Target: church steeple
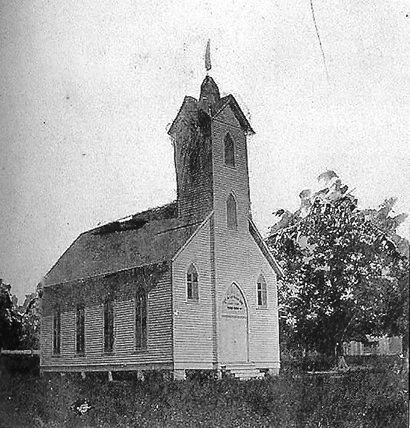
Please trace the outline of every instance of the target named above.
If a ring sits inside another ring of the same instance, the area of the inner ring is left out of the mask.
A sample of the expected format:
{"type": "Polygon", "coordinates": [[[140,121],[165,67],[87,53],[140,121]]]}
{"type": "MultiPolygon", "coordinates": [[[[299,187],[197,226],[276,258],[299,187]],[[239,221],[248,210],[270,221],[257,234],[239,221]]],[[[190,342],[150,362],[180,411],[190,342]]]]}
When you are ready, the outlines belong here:
{"type": "Polygon", "coordinates": [[[219,89],[212,77],[208,74],[211,69],[210,43],[210,39],[208,39],[205,52],[205,64],[206,76],[201,85],[201,88],[199,100],[199,108],[203,110],[204,112],[212,114],[212,109],[220,100],[220,94],[219,89]]]}
{"type": "MultiPolygon", "coordinates": [[[[246,219],[249,213],[249,185],[246,146],[246,136],[254,133],[247,119],[233,96],[229,95],[222,97],[218,87],[213,78],[207,73],[202,83],[198,100],[187,95],[180,109],[168,132],[173,141],[177,184],[177,195],[179,216],[190,221],[202,221],[212,210],[221,211],[221,199],[225,208],[225,201],[231,192],[238,206],[239,227],[246,231],[246,219]]],[[[208,73],[210,68],[209,41],[205,56],[205,68],[208,73]]]]}

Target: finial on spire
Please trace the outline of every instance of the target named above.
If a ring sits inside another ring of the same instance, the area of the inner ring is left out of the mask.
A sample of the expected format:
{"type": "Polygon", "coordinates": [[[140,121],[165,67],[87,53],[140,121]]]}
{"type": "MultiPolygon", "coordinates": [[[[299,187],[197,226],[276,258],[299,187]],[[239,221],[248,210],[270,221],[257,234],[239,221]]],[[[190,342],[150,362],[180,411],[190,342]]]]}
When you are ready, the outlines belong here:
{"type": "Polygon", "coordinates": [[[207,74],[211,68],[210,48],[210,40],[209,38],[206,46],[205,57],[205,66],[207,74]]]}

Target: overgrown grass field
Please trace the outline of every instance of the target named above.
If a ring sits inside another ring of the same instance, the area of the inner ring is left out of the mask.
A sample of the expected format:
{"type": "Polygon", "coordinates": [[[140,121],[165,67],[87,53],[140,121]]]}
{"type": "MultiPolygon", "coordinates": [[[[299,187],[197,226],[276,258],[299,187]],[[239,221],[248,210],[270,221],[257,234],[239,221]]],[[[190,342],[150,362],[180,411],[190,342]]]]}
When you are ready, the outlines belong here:
{"type": "Polygon", "coordinates": [[[108,382],[106,378],[90,377],[82,381],[78,376],[64,376],[43,377],[3,374],[0,378],[0,427],[71,427],[255,427],[352,427],[408,428],[408,382],[407,375],[385,368],[371,371],[353,371],[340,375],[310,375],[299,372],[284,373],[277,377],[243,382],[230,378],[217,381],[198,377],[182,381],[168,381],[153,375],[143,382],[133,379],[108,382]],[[86,399],[92,408],[82,415],[71,408],[72,403],[86,399]]]}

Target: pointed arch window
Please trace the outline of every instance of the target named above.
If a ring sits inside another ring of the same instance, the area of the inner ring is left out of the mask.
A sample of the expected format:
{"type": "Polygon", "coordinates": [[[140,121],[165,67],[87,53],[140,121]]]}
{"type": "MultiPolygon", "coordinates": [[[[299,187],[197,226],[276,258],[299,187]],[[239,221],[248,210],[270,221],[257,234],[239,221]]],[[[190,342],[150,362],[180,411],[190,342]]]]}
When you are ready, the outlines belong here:
{"type": "Polygon", "coordinates": [[[266,308],[267,306],[267,286],[265,278],[261,275],[260,275],[257,281],[257,306],[260,308],[266,308]]]}
{"type": "Polygon", "coordinates": [[[135,335],[136,345],[136,349],[147,349],[147,315],[148,311],[147,302],[147,295],[145,289],[139,289],[136,296],[135,305],[135,329],[136,337],[135,335]]]}
{"type": "Polygon", "coordinates": [[[236,201],[232,193],[228,196],[227,203],[226,202],[227,208],[227,225],[228,229],[235,230],[237,229],[237,206],[236,201]]]}
{"type": "Polygon", "coordinates": [[[224,142],[224,155],[225,165],[231,166],[234,167],[235,165],[235,145],[233,140],[229,133],[225,135],[224,142]]]}
{"type": "Polygon", "coordinates": [[[187,299],[190,300],[198,301],[199,299],[198,286],[198,273],[194,265],[192,264],[191,264],[187,272],[187,299]]]}

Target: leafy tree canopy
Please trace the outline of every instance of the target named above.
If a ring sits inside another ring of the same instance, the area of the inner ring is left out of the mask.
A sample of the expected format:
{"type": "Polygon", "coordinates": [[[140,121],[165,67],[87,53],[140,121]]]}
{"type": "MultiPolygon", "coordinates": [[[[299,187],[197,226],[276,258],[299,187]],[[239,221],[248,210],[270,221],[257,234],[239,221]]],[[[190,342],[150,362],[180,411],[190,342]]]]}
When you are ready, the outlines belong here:
{"type": "Polygon", "coordinates": [[[17,349],[19,346],[21,334],[21,318],[16,309],[16,305],[17,299],[11,295],[11,285],[4,283],[0,278],[0,349],[17,349]]]}
{"type": "Polygon", "coordinates": [[[23,305],[18,307],[18,311],[21,317],[21,330],[20,347],[23,349],[39,349],[40,335],[40,328],[41,320],[40,315],[38,293],[35,292],[30,294],[26,295],[23,305]]]}
{"type": "Polygon", "coordinates": [[[25,296],[25,300],[22,306],[17,306],[17,297],[11,294],[11,285],[4,283],[0,278],[0,349],[14,350],[15,349],[39,349],[40,321],[40,313],[38,303],[38,291],[25,296]]]}
{"type": "Polygon", "coordinates": [[[328,355],[334,355],[335,350],[341,353],[342,343],[352,340],[366,341],[366,335],[397,334],[408,335],[409,268],[408,260],[409,242],[396,234],[397,228],[407,216],[403,214],[392,216],[395,198],[388,199],[377,209],[359,210],[357,200],[334,171],[327,171],[318,177],[321,190],[314,192],[306,189],[300,193],[301,207],[294,213],[282,209],[275,213],[280,220],[271,227],[267,243],[285,271],[285,278],[279,290],[280,316],[282,337],[291,345],[298,346],[305,350],[315,350],[328,355]]]}

